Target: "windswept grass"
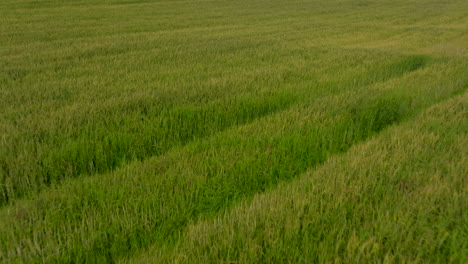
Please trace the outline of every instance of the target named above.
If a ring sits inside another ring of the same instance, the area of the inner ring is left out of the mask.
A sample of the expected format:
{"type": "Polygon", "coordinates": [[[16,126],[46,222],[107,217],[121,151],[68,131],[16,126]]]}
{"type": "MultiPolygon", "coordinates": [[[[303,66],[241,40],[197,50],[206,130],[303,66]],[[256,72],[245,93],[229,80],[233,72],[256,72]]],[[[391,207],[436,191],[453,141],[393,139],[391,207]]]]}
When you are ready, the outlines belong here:
{"type": "Polygon", "coordinates": [[[229,261],[252,262],[383,262],[464,262],[467,241],[463,203],[467,203],[463,178],[466,173],[466,89],[468,85],[468,3],[464,1],[409,0],[330,1],[308,0],[164,1],[102,0],[90,1],[5,0],[0,3],[0,263],[84,262],[103,263],[134,260],[172,262],[212,262],[229,261]],[[398,239],[395,234],[405,232],[409,237],[398,239]]]}
{"type": "Polygon", "coordinates": [[[430,108],[414,120],[388,130],[380,136],[366,143],[355,145],[346,155],[332,157],[319,169],[309,171],[296,180],[255,196],[253,200],[241,204],[225,214],[209,219],[192,223],[174,248],[156,248],[133,259],[140,263],[215,263],[228,262],[251,263],[313,263],[330,261],[359,263],[364,262],[416,262],[465,263],[468,259],[467,231],[468,217],[467,194],[468,152],[465,147],[468,143],[468,125],[466,119],[468,103],[468,93],[430,108]]]}
{"type": "Polygon", "coordinates": [[[292,104],[308,98],[316,98],[324,95],[349,90],[394,78],[418,69],[426,64],[427,59],[423,56],[406,56],[394,59],[390,57],[389,62],[372,62],[370,70],[364,74],[348,74],[345,79],[319,83],[309,89],[302,87],[285,90],[265,90],[213,101],[197,105],[186,104],[163,107],[158,103],[141,100],[134,102],[127,102],[126,108],[119,110],[120,106],[114,106],[99,113],[88,113],[93,115],[94,122],[85,124],[74,120],[45,127],[42,119],[38,129],[7,137],[0,160],[3,183],[2,193],[0,202],[6,203],[26,193],[39,190],[44,186],[59,182],[66,178],[106,172],[132,161],[163,154],[174,146],[182,145],[196,138],[205,137],[233,126],[250,122],[255,119],[286,108],[292,104]],[[121,116],[123,110],[127,115],[121,116]]]}
{"type": "Polygon", "coordinates": [[[427,87],[421,88],[418,82],[412,83],[412,87],[398,88],[403,82],[410,86],[412,80],[423,80],[428,77],[435,81],[433,73],[440,70],[435,66],[397,81],[379,84],[368,88],[310,101],[247,125],[232,129],[204,140],[196,141],[183,147],[174,149],[165,156],[133,164],[108,175],[69,182],[56,190],[48,190],[29,202],[20,203],[13,208],[3,211],[5,227],[0,230],[3,238],[2,251],[9,252],[6,258],[22,258],[27,262],[45,258],[49,261],[68,262],[113,262],[126,253],[151,244],[171,244],[185,228],[189,221],[202,216],[208,216],[229,208],[236,202],[257,192],[267,190],[280,182],[294,177],[324,161],[332,155],[346,151],[354,144],[376,134],[387,126],[411,117],[421,109],[461,91],[464,87],[457,86],[456,82],[440,92],[439,84],[449,84],[452,76],[444,76],[427,87]],[[25,228],[33,222],[38,235],[32,240],[27,240],[28,234],[25,228]],[[14,250],[19,247],[27,248],[31,255],[23,255],[14,250]],[[62,225],[49,225],[59,219],[62,225]],[[50,240],[51,236],[62,238],[50,240]]]}

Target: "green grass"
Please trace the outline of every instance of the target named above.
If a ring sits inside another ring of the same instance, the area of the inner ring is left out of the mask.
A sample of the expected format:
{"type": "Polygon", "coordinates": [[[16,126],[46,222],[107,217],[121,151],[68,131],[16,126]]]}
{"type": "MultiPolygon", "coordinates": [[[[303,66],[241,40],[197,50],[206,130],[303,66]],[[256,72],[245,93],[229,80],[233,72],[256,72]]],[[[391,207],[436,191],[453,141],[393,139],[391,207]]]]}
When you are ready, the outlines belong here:
{"type": "Polygon", "coordinates": [[[464,95],[430,108],[414,120],[388,130],[378,137],[352,148],[347,154],[330,158],[325,165],[316,170],[310,170],[294,181],[279,186],[273,190],[257,195],[253,199],[243,203],[221,216],[191,222],[187,231],[174,248],[155,248],[132,260],[144,263],[167,262],[194,263],[212,263],[221,261],[236,260],[242,263],[281,263],[285,262],[304,263],[333,261],[342,262],[418,262],[463,263],[467,261],[468,246],[466,242],[468,213],[466,185],[467,165],[467,123],[460,123],[467,116],[468,96],[464,95]]]}
{"type": "Polygon", "coordinates": [[[230,262],[253,263],[264,262],[466,262],[468,244],[466,215],[467,133],[466,89],[468,85],[468,4],[464,1],[353,1],[349,0],[269,1],[48,1],[4,0],[0,5],[0,262],[40,263],[45,262],[230,262]]]}

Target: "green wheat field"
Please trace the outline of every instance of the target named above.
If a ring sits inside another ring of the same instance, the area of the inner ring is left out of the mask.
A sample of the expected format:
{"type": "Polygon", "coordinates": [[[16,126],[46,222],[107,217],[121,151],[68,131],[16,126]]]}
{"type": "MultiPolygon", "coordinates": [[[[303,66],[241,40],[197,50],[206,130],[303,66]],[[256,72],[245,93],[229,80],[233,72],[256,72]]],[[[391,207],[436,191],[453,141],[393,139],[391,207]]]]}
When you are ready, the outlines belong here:
{"type": "Polygon", "coordinates": [[[468,0],[0,0],[0,263],[468,263],[468,0]]]}

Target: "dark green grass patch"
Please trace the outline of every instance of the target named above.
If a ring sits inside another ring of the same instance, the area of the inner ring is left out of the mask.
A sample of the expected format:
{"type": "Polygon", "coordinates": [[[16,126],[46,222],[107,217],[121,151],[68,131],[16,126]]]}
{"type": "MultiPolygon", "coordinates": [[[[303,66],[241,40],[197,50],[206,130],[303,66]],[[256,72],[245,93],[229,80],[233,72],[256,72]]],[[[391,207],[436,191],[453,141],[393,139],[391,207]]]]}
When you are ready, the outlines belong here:
{"type": "MultiPolygon", "coordinates": [[[[376,145],[361,156],[359,167],[348,158],[337,168],[320,165],[334,161],[358,143],[372,139],[391,126],[393,131],[409,132],[392,128],[414,117],[420,110],[465,91],[468,86],[466,38],[468,1],[464,0],[441,1],[431,0],[316,1],[290,0],[182,1],[95,0],[91,1],[1,0],[0,10],[0,263],[113,262],[151,247],[166,249],[179,244],[181,235],[193,224],[233,211],[240,202],[249,205],[259,193],[273,191],[280,184],[286,186],[306,170],[322,170],[321,184],[304,203],[333,214],[318,218],[306,211],[297,218],[290,217],[287,202],[277,212],[286,224],[296,221],[302,229],[296,233],[261,224],[253,233],[259,242],[243,245],[253,254],[245,262],[285,260],[282,256],[300,257],[301,243],[312,237],[322,241],[328,253],[318,260],[315,254],[321,244],[305,243],[312,261],[332,261],[338,253],[338,262],[359,262],[364,259],[405,261],[408,252],[431,257],[434,251],[441,253],[440,261],[447,260],[466,244],[466,233],[446,236],[444,230],[462,230],[463,214],[439,214],[450,217],[445,222],[431,216],[466,197],[444,196],[446,204],[439,201],[415,203],[413,207],[427,222],[409,221],[405,229],[379,222],[382,230],[389,230],[381,240],[369,240],[373,225],[360,227],[360,219],[372,218],[376,202],[414,191],[417,180],[427,180],[425,172],[433,176],[425,194],[431,199],[433,192],[462,186],[466,152],[457,151],[466,143],[453,123],[434,119],[423,140],[407,150],[424,153],[434,146],[442,161],[454,160],[458,163],[438,164],[437,158],[400,152],[388,165],[386,158],[392,150],[376,145]],[[341,218],[354,218],[349,222],[363,235],[328,241],[309,221],[317,219],[321,230],[343,231],[341,218]],[[347,183],[359,175],[363,180],[356,185],[369,195],[360,201],[332,177],[337,174],[347,183]],[[291,235],[291,239],[274,239],[273,243],[284,243],[285,247],[267,247],[268,235],[277,232],[291,235]],[[327,197],[343,195],[344,206],[337,206],[327,197]],[[424,142],[446,142],[448,146],[432,145],[424,142]],[[396,234],[408,234],[407,240],[398,240],[396,234]],[[447,240],[429,237],[436,233],[447,240]],[[417,240],[423,249],[414,250],[417,240]],[[379,167],[363,166],[363,161],[379,167]]],[[[397,138],[387,134],[391,148],[401,149],[397,138]]],[[[418,142],[418,133],[412,133],[405,142],[418,142]]],[[[205,246],[222,251],[224,247],[209,243],[205,246]]],[[[309,192],[294,195],[299,200],[309,192]]],[[[273,202],[261,212],[277,205],[273,202]]],[[[385,137],[379,144],[387,146],[385,137]]]]}
{"type": "Polygon", "coordinates": [[[151,250],[131,259],[138,263],[158,262],[191,263],[235,262],[244,263],[320,263],[329,261],[358,263],[365,262],[427,262],[466,263],[467,211],[464,177],[467,167],[465,163],[467,151],[460,143],[467,142],[467,131],[463,119],[467,112],[468,95],[466,94],[433,106],[413,120],[392,128],[366,143],[355,146],[346,154],[333,157],[317,170],[310,170],[297,179],[258,195],[225,212],[209,218],[191,222],[189,227],[174,248],[154,246],[151,250]],[[435,120],[446,125],[435,131],[430,126],[435,120]]]}
{"type": "Polygon", "coordinates": [[[46,191],[31,205],[24,207],[17,205],[13,215],[6,216],[11,227],[1,230],[8,243],[2,245],[4,251],[11,255],[7,258],[36,260],[46,256],[50,260],[63,262],[104,261],[114,261],[122,255],[152,244],[170,244],[178,239],[178,234],[185,229],[188,222],[202,216],[208,216],[231,207],[235,203],[256,193],[269,189],[278,183],[295,177],[307,169],[322,163],[332,155],[346,151],[353,145],[378,133],[388,126],[410,117],[434,100],[441,100],[427,89],[422,97],[404,89],[375,91],[369,89],[360,96],[353,92],[321,99],[310,105],[297,104],[294,108],[258,120],[251,124],[232,129],[203,140],[197,140],[181,148],[175,149],[163,157],[125,167],[109,175],[69,182],[59,189],[46,191]],[[21,239],[26,234],[22,231],[29,221],[35,221],[42,234],[38,240],[41,250],[31,249],[29,256],[16,255],[10,247],[18,243],[29,248],[21,239]],[[64,239],[49,240],[50,236],[55,237],[65,235],[64,239]],[[53,224],[58,218],[64,224],[60,226],[53,224]],[[335,103],[335,108],[329,108],[330,101],[335,103]],[[61,248],[60,252],[53,253],[57,248],[61,248]],[[264,133],[262,129],[268,129],[269,133],[264,133]]]}
{"type": "Polygon", "coordinates": [[[78,138],[61,140],[59,147],[51,151],[47,151],[43,157],[39,156],[38,164],[33,164],[24,163],[23,166],[32,166],[32,168],[19,168],[20,164],[8,163],[8,159],[2,159],[2,173],[11,179],[9,184],[3,183],[3,203],[7,202],[11,197],[20,196],[28,191],[37,190],[44,186],[59,182],[63,179],[80,175],[106,172],[130,161],[138,160],[163,153],[175,146],[185,144],[195,138],[205,137],[231,126],[243,124],[251,121],[256,118],[269,114],[287,107],[296,100],[295,96],[290,94],[258,95],[245,96],[237,100],[232,98],[227,102],[220,102],[202,107],[177,107],[158,113],[148,113],[146,109],[141,109],[140,120],[128,119],[123,118],[118,126],[113,129],[104,126],[83,131],[78,138]]]}
{"type": "MultiPolygon", "coordinates": [[[[0,204],[5,204],[21,196],[35,192],[49,185],[59,183],[64,179],[107,172],[133,161],[163,154],[173,147],[183,145],[197,138],[206,137],[230,127],[248,123],[258,118],[287,108],[293,104],[311,98],[353,89],[361,89],[366,86],[396,78],[423,67],[429,58],[423,56],[413,55],[387,59],[383,62],[372,62],[366,74],[353,73],[337,80],[307,84],[317,86],[310,88],[272,89],[230,97],[226,97],[203,104],[166,106],[151,101],[139,100],[126,104],[124,108],[115,107],[99,112],[99,116],[89,117],[96,121],[74,125],[65,123],[61,125],[64,130],[54,131],[48,127],[29,132],[23,137],[18,137],[18,142],[12,141],[5,145],[0,157],[0,204]]],[[[290,80],[286,76],[283,82],[302,83],[304,75],[295,80],[290,80]]]]}

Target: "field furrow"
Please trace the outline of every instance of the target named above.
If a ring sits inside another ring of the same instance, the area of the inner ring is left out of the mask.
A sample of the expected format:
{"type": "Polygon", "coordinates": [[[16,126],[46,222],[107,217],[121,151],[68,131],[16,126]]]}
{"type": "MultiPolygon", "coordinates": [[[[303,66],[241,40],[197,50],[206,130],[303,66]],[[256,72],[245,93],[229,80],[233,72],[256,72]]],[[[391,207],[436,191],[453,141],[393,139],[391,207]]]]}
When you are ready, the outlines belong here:
{"type": "MultiPolygon", "coordinates": [[[[350,65],[370,54],[358,50],[355,57],[337,69],[350,71],[344,76],[330,80],[323,78],[305,82],[302,77],[291,76],[291,71],[286,72],[282,78],[288,80],[288,87],[295,83],[297,87],[264,88],[255,92],[245,92],[241,94],[197,104],[177,103],[172,106],[167,98],[143,98],[140,93],[135,97],[126,97],[114,101],[108,100],[98,105],[84,108],[69,106],[62,107],[42,119],[37,119],[37,115],[22,116],[16,125],[19,130],[6,132],[0,153],[0,169],[1,197],[0,204],[6,204],[26,194],[34,193],[46,186],[59,183],[64,179],[85,175],[108,172],[129,162],[163,154],[173,147],[183,145],[197,138],[206,137],[230,127],[250,122],[255,119],[286,108],[295,103],[317,99],[323,96],[350,90],[362,89],[370,85],[400,77],[424,67],[429,59],[425,56],[417,55],[406,56],[382,54],[387,59],[382,61],[371,60],[366,72],[356,72],[350,65]]],[[[203,95],[200,88],[198,96],[203,95]]]]}
{"type": "Polygon", "coordinates": [[[210,138],[195,141],[183,147],[177,148],[160,157],[133,163],[107,175],[70,181],[57,188],[45,190],[33,199],[21,201],[2,209],[3,222],[1,248],[5,259],[21,259],[25,261],[36,261],[47,256],[48,261],[70,262],[95,261],[113,261],[127,252],[153,244],[169,244],[176,240],[188,223],[202,216],[208,216],[231,207],[240,200],[247,199],[256,193],[269,189],[280,182],[296,177],[306,170],[326,161],[330,156],[346,151],[354,144],[375,135],[390,125],[412,117],[422,109],[466,90],[466,81],[463,75],[451,76],[440,72],[444,64],[435,64],[422,70],[373,86],[295,105],[287,110],[257,120],[250,124],[227,130],[210,138]],[[35,237],[29,237],[26,227],[34,223],[35,237]],[[30,254],[24,256],[16,252],[16,248],[26,248],[30,254]],[[60,224],[56,223],[54,219],[61,219],[60,224]],[[431,77],[431,84],[425,81],[431,77]]]}
{"type": "Polygon", "coordinates": [[[466,231],[466,143],[467,136],[466,94],[468,86],[468,0],[71,0],[1,0],[0,5],[0,263],[24,263],[207,262],[269,263],[273,262],[336,263],[466,262],[468,238],[466,231]]]}
{"type": "Polygon", "coordinates": [[[301,175],[298,179],[261,194],[222,214],[192,223],[175,246],[154,247],[147,252],[128,259],[121,259],[121,263],[217,263],[224,262],[257,263],[287,262],[302,263],[320,263],[329,260],[350,262],[424,262],[463,263],[467,261],[466,226],[468,222],[467,192],[468,153],[465,147],[468,143],[468,93],[459,96],[430,108],[413,120],[400,126],[394,127],[371,141],[353,146],[347,154],[332,157],[321,167],[301,175]]]}

